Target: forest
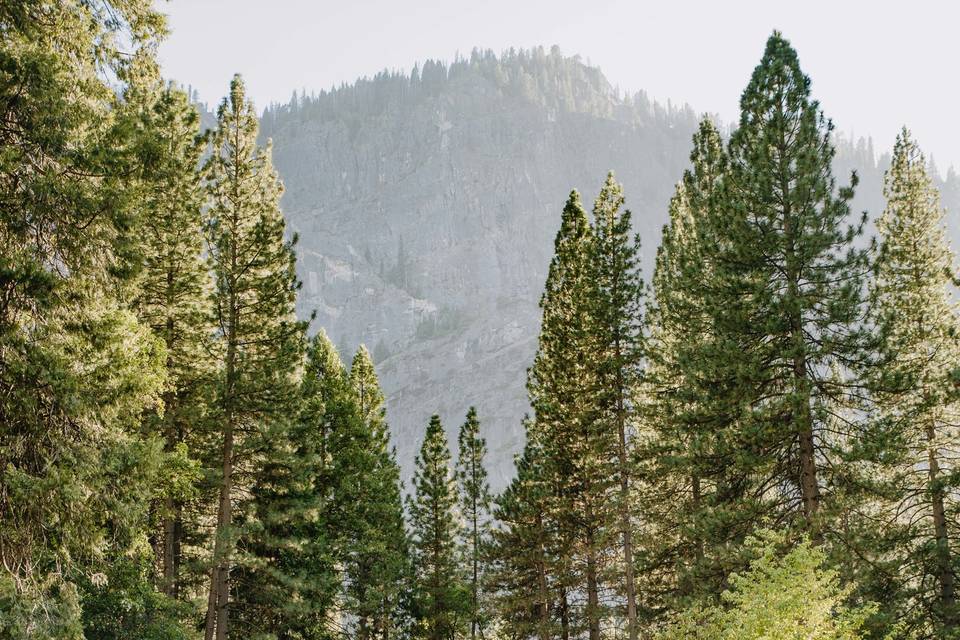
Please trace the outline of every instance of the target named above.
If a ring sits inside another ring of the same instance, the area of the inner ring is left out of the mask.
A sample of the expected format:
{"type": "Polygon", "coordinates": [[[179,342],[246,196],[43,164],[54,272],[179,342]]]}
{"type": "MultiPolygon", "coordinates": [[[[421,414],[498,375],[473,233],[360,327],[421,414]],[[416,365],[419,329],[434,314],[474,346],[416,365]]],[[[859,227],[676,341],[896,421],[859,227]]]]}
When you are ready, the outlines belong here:
{"type": "MultiPolygon", "coordinates": [[[[421,427],[411,481],[405,483],[373,357],[365,347],[343,354],[323,330],[298,314],[297,237],[281,211],[282,183],[241,75],[225,80],[226,94],[209,123],[188,91],[162,74],[156,51],[168,28],[152,0],[0,0],[0,639],[286,640],[496,639],[817,640],[960,638],[960,606],[957,602],[960,392],[958,272],[934,170],[906,126],[898,136],[878,195],[883,211],[855,211],[858,174],[835,175],[836,136],[787,37],[773,30],[740,98],[740,120],[729,131],[704,116],[689,142],[689,163],[676,182],[651,274],[641,273],[641,242],[621,184],[609,167],[596,167],[598,191],[592,202],[573,189],[553,219],[556,235],[542,291],[536,352],[527,372],[528,415],[519,417],[526,443],[502,492],[490,488],[483,405],[468,409],[452,444],[438,414],[421,427]]],[[[311,109],[350,109],[350,91],[306,103],[311,109]]],[[[427,92],[438,67],[424,65],[415,90],[427,92]]],[[[404,96],[406,76],[397,75],[388,84],[404,96]]],[[[475,63],[496,70],[496,60],[484,54],[475,63]]],[[[265,127],[275,126],[275,108],[264,113],[265,127]]]]}

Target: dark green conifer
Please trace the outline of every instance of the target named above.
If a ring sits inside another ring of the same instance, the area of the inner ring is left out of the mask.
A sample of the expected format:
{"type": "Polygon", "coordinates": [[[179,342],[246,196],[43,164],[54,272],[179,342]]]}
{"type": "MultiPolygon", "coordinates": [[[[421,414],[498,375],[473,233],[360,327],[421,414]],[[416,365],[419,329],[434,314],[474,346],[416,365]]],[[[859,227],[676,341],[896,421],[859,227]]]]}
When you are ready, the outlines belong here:
{"type": "Polygon", "coordinates": [[[482,636],[488,618],[482,590],[484,568],[483,563],[483,550],[489,538],[490,524],[491,497],[485,468],[486,440],[480,436],[480,425],[475,407],[470,407],[458,436],[458,456],[456,475],[459,487],[460,511],[462,515],[464,526],[461,532],[465,568],[464,575],[470,591],[470,639],[482,636]]]}
{"type": "Polygon", "coordinates": [[[399,467],[390,443],[390,435],[385,413],[384,399],[370,354],[362,344],[350,364],[349,383],[359,415],[361,431],[355,441],[363,447],[354,457],[358,491],[356,498],[357,518],[346,569],[348,609],[356,616],[356,637],[386,639],[394,636],[403,625],[402,595],[409,575],[409,552],[404,520],[399,467]]]}
{"type": "Polygon", "coordinates": [[[344,368],[332,343],[322,330],[308,343],[304,369],[299,391],[300,405],[298,418],[290,424],[283,424],[271,434],[269,455],[262,456],[253,484],[247,513],[238,539],[238,561],[232,577],[235,598],[232,633],[254,638],[270,633],[274,637],[307,640],[329,638],[333,626],[331,620],[341,590],[342,576],[339,567],[339,532],[342,522],[337,519],[336,472],[331,454],[335,433],[349,432],[356,421],[356,409],[349,392],[344,368]]]}
{"type": "Polygon", "coordinates": [[[463,583],[459,566],[457,545],[461,528],[460,516],[457,510],[458,497],[455,479],[450,464],[451,458],[445,434],[438,415],[433,415],[430,420],[419,455],[416,460],[413,483],[414,493],[408,504],[411,526],[419,617],[419,634],[430,640],[452,640],[459,636],[467,621],[469,609],[469,595],[463,583]]]}
{"type": "Polygon", "coordinates": [[[643,282],[640,275],[639,256],[640,240],[632,232],[630,211],[622,208],[624,203],[623,189],[610,172],[594,204],[590,261],[590,273],[592,282],[591,321],[593,345],[583,358],[596,368],[595,381],[597,386],[592,400],[594,416],[601,428],[615,435],[614,447],[608,454],[617,485],[614,499],[619,561],[617,582],[625,600],[627,633],[630,640],[638,638],[634,535],[637,524],[634,506],[634,485],[637,475],[634,438],[640,425],[636,393],[641,381],[644,352],[642,326],[643,282]]]}
{"type": "Polygon", "coordinates": [[[544,477],[544,457],[536,438],[537,429],[525,421],[527,440],[523,453],[515,461],[516,474],[508,487],[497,497],[494,515],[496,523],[491,529],[491,542],[484,555],[488,566],[485,580],[500,627],[507,637],[549,639],[555,637],[560,629],[557,584],[552,568],[557,563],[552,554],[553,531],[549,509],[552,488],[544,477]]]}
{"type": "Polygon", "coordinates": [[[236,536],[234,517],[235,485],[247,472],[256,471],[258,456],[270,454],[280,436],[275,433],[289,423],[295,408],[295,371],[302,354],[304,324],[294,318],[294,302],[298,286],[292,242],[285,239],[285,224],[278,205],[282,187],[272,164],[269,144],[262,149],[256,142],[258,123],[252,105],[247,101],[242,80],[236,75],[231,83],[230,93],[220,106],[211,155],[204,169],[209,203],[207,218],[208,251],[215,277],[214,316],[220,339],[219,355],[221,370],[214,413],[222,434],[219,478],[220,495],[204,639],[225,640],[228,636],[230,573],[236,536]]]}

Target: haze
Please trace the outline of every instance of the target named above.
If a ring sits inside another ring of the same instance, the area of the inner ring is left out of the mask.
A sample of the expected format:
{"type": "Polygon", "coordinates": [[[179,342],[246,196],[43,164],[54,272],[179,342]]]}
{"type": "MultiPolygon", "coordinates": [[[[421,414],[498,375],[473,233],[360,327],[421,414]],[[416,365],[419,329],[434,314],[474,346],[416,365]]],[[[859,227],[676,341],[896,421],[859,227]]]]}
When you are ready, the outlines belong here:
{"type": "Polygon", "coordinates": [[[765,39],[773,28],[781,29],[797,48],[805,69],[814,80],[814,92],[841,132],[872,136],[879,152],[890,148],[898,128],[906,123],[943,170],[948,165],[960,166],[960,127],[956,122],[958,90],[954,68],[960,57],[960,41],[954,35],[960,12],[954,3],[923,1],[909,2],[664,2],[543,0],[468,2],[447,0],[323,2],[307,0],[278,0],[268,3],[245,0],[174,0],[160,4],[170,17],[171,35],[160,51],[166,74],[197,89],[202,100],[215,104],[225,92],[231,74],[241,71],[258,106],[288,100],[293,90],[317,91],[389,68],[406,70],[428,58],[448,60],[475,47],[501,49],[558,44],[565,54],[578,54],[601,68],[612,83],[628,91],[643,90],[659,101],[688,102],[696,111],[715,113],[728,123],[736,118],[738,97],[761,53],[765,39]]]}

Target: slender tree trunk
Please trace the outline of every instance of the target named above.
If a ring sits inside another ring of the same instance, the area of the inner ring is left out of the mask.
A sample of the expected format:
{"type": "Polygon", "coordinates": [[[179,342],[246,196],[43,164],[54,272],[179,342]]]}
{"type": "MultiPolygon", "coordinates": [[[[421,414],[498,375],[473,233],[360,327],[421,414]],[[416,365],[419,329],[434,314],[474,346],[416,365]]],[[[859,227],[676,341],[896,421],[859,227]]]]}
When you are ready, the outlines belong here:
{"type": "Polygon", "coordinates": [[[926,434],[928,445],[928,471],[935,539],[937,547],[937,578],[940,588],[940,603],[942,611],[944,630],[951,631],[957,627],[955,593],[955,585],[945,511],[945,495],[939,480],[939,463],[934,424],[932,420],[927,423],[926,434]]]}
{"type": "MultiPolygon", "coordinates": [[[[167,596],[177,597],[179,590],[177,564],[178,564],[177,551],[179,546],[177,521],[179,514],[179,507],[169,495],[164,501],[163,530],[163,591],[167,596]]],[[[173,367],[173,350],[175,339],[175,323],[171,313],[173,305],[173,286],[176,278],[173,269],[168,269],[166,275],[166,301],[167,317],[165,323],[165,345],[167,349],[166,370],[171,371],[173,367]]],[[[165,430],[164,428],[165,449],[170,452],[180,440],[180,433],[176,427],[174,405],[176,399],[174,390],[167,390],[163,396],[165,430]]]]}
{"type": "MultiPolygon", "coordinates": [[[[691,479],[692,500],[694,513],[699,512],[702,498],[701,480],[699,474],[693,473],[691,479]]],[[[695,558],[698,563],[703,560],[705,552],[704,546],[704,542],[701,535],[697,533],[694,540],[695,552],[695,558]]]]}
{"type": "Polygon", "coordinates": [[[570,629],[569,606],[566,588],[562,587],[560,595],[560,609],[561,631],[561,640],[570,640],[570,629]]]}
{"type": "Polygon", "coordinates": [[[587,547],[586,567],[587,609],[589,640],[600,640],[600,612],[598,578],[598,565],[593,533],[588,536],[587,547]]]}
{"type": "MultiPolygon", "coordinates": [[[[230,553],[228,535],[232,520],[232,479],[234,448],[235,414],[234,406],[237,329],[238,313],[235,292],[235,283],[231,281],[230,286],[227,332],[225,386],[223,402],[225,413],[222,458],[222,478],[214,552],[215,567],[211,576],[210,594],[206,617],[205,640],[226,640],[228,631],[228,618],[230,553]]],[[[231,250],[231,264],[235,266],[235,251],[231,250]]]]}
{"type": "MultiPolygon", "coordinates": [[[[479,571],[478,562],[479,535],[478,528],[478,509],[476,496],[473,496],[471,502],[472,511],[471,515],[472,521],[472,572],[471,593],[472,597],[471,620],[471,639],[475,640],[477,635],[478,621],[478,575],[479,571]]],[[[475,486],[476,486],[476,469],[471,469],[475,486]]],[[[471,459],[472,465],[475,465],[476,461],[471,459]]]]}
{"type": "MultiPolygon", "coordinates": [[[[626,392],[623,371],[618,366],[617,378],[616,414],[619,440],[618,445],[618,455],[620,483],[620,498],[619,511],[624,569],[625,591],[627,602],[627,621],[629,640],[637,640],[638,634],[637,623],[636,590],[631,522],[630,515],[630,477],[626,433],[626,408],[624,398],[626,392]]],[[[616,351],[617,363],[621,361],[621,348],[617,340],[616,351]]]]}
{"type": "Polygon", "coordinates": [[[233,418],[230,414],[224,436],[222,473],[223,477],[219,502],[217,530],[214,553],[216,564],[211,577],[211,593],[208,603],[205,640],[225,640],[227,636],[229,585],[229,543],[226,539],[231,522],[232,500],[233,418]]]}
{"type": "Polygon", "coordinates": [[[176,597],[178,589],[177,581],[176,550],[177,525],[175,514],[176,506],[172,498],[168,497],[164,501],[165,514],[163,523],[164,535],[163,562],[163,592],[170,597],[176,597]]]}
{"type": "MultiPolygon", "coordinates": [[[[538,628],[539,640],[551,640],[550,636],[549,621],[549,613],[550,599],[548,593],[548,588],[544,546],[542,536],[537,547],[538,553],[537,562],[538,596],[539,603],[538,628]]],[[[544,532],[543,518],[541,513],[537,513],[537,531],[544,532]]]]}
{"type": "MultiPolygon", "coordinates": [[[[788,300],[794,303],[789,316],[790,344],[794,352],[792,366],[794,411],[792,417],[796,427],[799,444],[800,476],[800,488],[803,512],[807,527],[816,542],[821,538],[815,519],[819,508],[820,497],[810,401],[810,389],[808,377],[802,310],[799,302],[801,294],[800,288],[801,270],[796,253],[796,221],[790,205],[790,183],[787,177],[788,172],[785,168],[781,173],[780,183],[782,200],[784,204],[783,217],[785,248],[785,270],[788,300]]],[[[781,141],[781,159],[788,157],[786,141],[781,141]]]]}

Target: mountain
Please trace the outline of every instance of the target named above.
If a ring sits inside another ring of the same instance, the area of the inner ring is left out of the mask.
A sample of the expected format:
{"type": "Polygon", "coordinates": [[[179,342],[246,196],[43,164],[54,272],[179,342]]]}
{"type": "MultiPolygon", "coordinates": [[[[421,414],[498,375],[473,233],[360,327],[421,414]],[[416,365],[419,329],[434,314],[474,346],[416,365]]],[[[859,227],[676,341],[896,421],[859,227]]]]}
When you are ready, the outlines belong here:
{"type": "MultiPolygon", "coordinates": [[[[562,207],[571,188],[578,188],[589,206],[611,168],[622,183],[643,244],[645,271],[649,275],[672,189],[686,166],[697,116],[689,106],[660,105],[641,94],[621,96],[596,68],[553,48],[495,54],[479,50],[450,64],[428,61],[408,74],[388,72],[312,96],[295,95],[288,104],[270,106],[262,116],[262,137],[273,139],[275,164],[287,188],[282,203],[290,228],[299,234],[298,267],[304,286],[297,308],[304,316],[316,309],[314,328],[324,327],[347,359],[361,342],[372,350],[387,398],[388,417],[406,477],[430,415],[439,412],[452,442],[469,406],[476,405],[490,450],[491,483],[499,489],[513,473],[512,456],[522,445],[521,419],[528,410],[524,380],[535,350],[539,318],[538,304],[562,207]]],[[[855,167],[862,179],[857,206],[879,212],[884,158],[877,159],[869,143],[840,141],[836,165],[841,181],[855,167]]],[[[960,203],[960,180],[951,172],[946,187],[950,201],[960,203]]]]}

